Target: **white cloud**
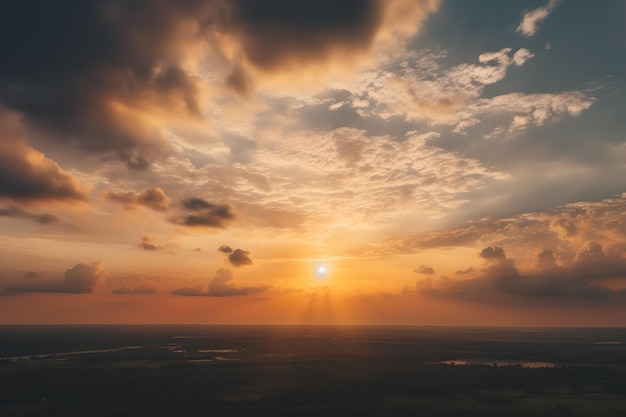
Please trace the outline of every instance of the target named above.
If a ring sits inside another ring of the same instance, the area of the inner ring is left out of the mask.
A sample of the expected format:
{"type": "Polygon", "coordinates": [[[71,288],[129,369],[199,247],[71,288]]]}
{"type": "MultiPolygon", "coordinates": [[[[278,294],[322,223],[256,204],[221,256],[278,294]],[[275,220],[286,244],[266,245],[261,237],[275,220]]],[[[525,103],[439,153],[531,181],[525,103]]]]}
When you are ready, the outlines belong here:
{"type": "Polygon", "coordinates": [[[555,0],[550,0],[547,5],[533,10],[527,11],[524,15],[516,31],[527,37],[534,36],[538,29],[538,24],[542,21],[546,19],[552,11],[556,5],[557,1],[555,0]]]}
{"type": "Polygon", "coordinates": [[[513,57],[513,61],[517,66],[521,66],[528,60],[534,57],[535,55],[527,49],[523,48],[520,49],[514,53],[513,57]]]}

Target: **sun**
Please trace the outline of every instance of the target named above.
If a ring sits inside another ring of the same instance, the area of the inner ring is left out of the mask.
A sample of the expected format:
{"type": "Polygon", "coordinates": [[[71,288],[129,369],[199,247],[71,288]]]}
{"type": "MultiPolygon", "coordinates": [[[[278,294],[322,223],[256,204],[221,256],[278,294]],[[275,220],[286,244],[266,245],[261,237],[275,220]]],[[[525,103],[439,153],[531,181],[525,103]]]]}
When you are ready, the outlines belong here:
{"type": "Polygon", "coordinates": [[[315,276],[319,279],[321,280],[327,278],[328,274],[328,269],[326,265],[322,264],[318,264],[315,269],[315,276]]]}

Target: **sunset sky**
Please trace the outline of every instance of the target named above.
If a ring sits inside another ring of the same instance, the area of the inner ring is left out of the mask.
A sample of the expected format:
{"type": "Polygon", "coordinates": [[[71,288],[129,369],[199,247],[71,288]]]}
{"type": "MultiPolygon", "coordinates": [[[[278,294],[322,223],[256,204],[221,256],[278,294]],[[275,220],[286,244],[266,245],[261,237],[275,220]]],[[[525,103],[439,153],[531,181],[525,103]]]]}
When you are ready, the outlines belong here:
{"type": "Polygon", "coordinates": [[[292,0],[68,1],[5,1],[0,3],[0,323],[278,323],[626,326],[626,1],[292,0]]]}

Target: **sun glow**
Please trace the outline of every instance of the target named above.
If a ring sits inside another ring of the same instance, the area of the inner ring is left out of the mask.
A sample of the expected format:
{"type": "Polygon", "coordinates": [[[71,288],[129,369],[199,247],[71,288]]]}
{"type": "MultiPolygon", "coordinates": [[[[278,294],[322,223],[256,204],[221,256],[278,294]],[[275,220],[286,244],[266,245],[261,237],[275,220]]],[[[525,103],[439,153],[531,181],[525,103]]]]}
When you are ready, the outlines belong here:
{"type": "Polygon", "coordinates": [[[319,279],[321,280],[327,278],[328,274],[328,269],[325,265],[321,264],[320,264],[316,266],[315,272],[315,276],[319,279]]]}

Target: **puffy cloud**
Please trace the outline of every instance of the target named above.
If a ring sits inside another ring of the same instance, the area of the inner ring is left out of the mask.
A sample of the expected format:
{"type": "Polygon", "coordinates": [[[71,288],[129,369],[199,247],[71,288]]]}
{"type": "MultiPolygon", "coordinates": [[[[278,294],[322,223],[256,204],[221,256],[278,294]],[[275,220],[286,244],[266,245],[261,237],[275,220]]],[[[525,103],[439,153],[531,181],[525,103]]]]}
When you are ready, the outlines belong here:
{"type": "Polygon", "coordinates": [[[149,285],[139,285],[135,286],[123,286],[115,289],[110,292],[116,294],[122,295],[135,294],[153,294],[157,292],[157,288],[149,285]]]}
{"type": "Polygon", "coordinates": [[[140,247],[145,250],[150,250],[152,251],[161,249],[161,247],[156,245],[156,240],[154,237],[150,236],[143,236],[140,243],[139,242],[139,247],[140,247]]]}
{"type": "Polygon", "coordinates": [[[520,48],[519,50],[514,53],[512,58],[515,65],[517,66],[521,66],[528,60],[534,57],[535,55],[527,49],[523,48],[520,48]]]}
{"type": "Polygon", "coordinates": [[[480,253],[480,257],[486,260],[501,260],[505,259],[505,255],[504,250],[500,247],[488,247],[483,249],[480,253]]]}
{"type": "Polygon", "coordinates": [[[225,204],[216,204],[210,203],[202,199],[196,197],[187,199],[182,202],[182,207],[187,211],[191,212],[191,214],[185,214],[173,219],[174,223],[192,227],[201,227],[224,228],[235,219],[235,213],[231,205],[225,204]]]}
{"type": "Polygon", "coordinates": [[[110,190],[105,191],[104,196],[108,199],[122,203],[126,208],[134,208],[138,206],[144,206],[156,211],[163,212],[169,210],[170,199],[160,187],[152,187],[138,193],[110,190]]]}
{"type": "Polygon", "coordinates": [[[0,138],[0,196],[20,202],[51,201],[73,202],[86,200],[86,191],[75,177],[65,172],[54,162],[38,151],[17,141],[13,142],[4,142],[0,138]]]}
{"type": "Polygon", "coordinates": [[[241,296],[256,294],[268,290],[270,286],[258,286],[238,287],[233,283],[234,274],[229,268],[218,268],[213,278],[207,286],[185,287],[173,290],[171,294],[185,296],[203,296],[218,297],[241,296]]]}
{"type": "Polygon", "coordinates": [[[88,263],[80,263],[65,272],[65,276],[63,280],[59,282],[47,281],[49,282],[25,283],[13,284],[2,289],[1,293],[7,295],[26,293],[62,293],[83,294],[92,293],[95,287],[103,282],[107,275],[104,269],[103,263],[99,261],[88,263]]]}
{"type": "Polygon", "coordinates": [[[619,248],[609,255],[604,251],[603,246],[597,242],[588,242],[585,248],[578,253],[572,266],[572,273],[581,279],[597,280],[603,278],[626,278],[626,258],[622,256],[622,250],[619,248]]]}
{"type": "Polygon", "coordinates": [[[240,296],[254,294],[262,292],[270,288],[266,286],[248,287],[236,287],[233,282],[234,273],[230,269],[224,268],[218,268],[214,277],[208,286],[208,295],[215,297],[240,296]]]}
{"type": "Polygon", "coordinates": [[[547,18],[557,4],[557,0],[550,0],[546,6],[540,7],[536,9],[525,12],[521,21],[516,30],[518,32],[527,37],[534,36],[538,30],[538,24],[547,18]]]}
{"type": "Polygon", "coordinates": [[[233,251],[233,250],[230,246],[224,245],[223,245],[218,248],[218,251],[226,254],[234,252],[233,251]]]}
{"type": "Polygon", "coordinates": [[[41,224],[48,224],[57,221],[57,217],[53,215],[48,213],[44,213],[36,214],[30,213],[18,207],[14,206],[8,206],[4,207],[0,207],[0,217],[12,217],[29,219],[41,224]]]}
{"type": "Polygon", "coordinates": [[[435,270],[431,267],[423,266],[425,265],[420,265],[418,269],[414,270],[415,273],[417,273],[425,275],[431,275],[435,273],[435,270]]]}
{"type": "Polygon", "coordinates": [[[250,257],[250,252],[245,250],[240,249],[236,249],[227,256],[231,264],[236,267],[248,265],[253,265],[254,263],[250,257]]]}
{"type": "Polygon", "coordinates": [[[602,285],[602,278],[611,278],[626,279],[626,259],[619,254],[607,255],[599,244],[592,242],[580,252],[572,266],[559,265],[552,250],[543,250],[537,257],[536,269],[522,274],[515,265],[514,260],[507,258],[503,249],[499,247],[484,248],[480,255],[485,261],[485,268],[474,278],[463,280],[452,280],[448,278],[421,280],[416,284],[416,290],[425,294],[492,302],[500,300],[499,296],[506,295],[527,299],[560,299],[598,301],[626,301],[626,290],[616,290],[602,285]]]}
{"type": "Polygon", "coordinates": [[[460,269],[455,272],[456,275],[465,275],[470,274],[475,272],[473,267],[471,267],[464,269],[460,269]]]}

